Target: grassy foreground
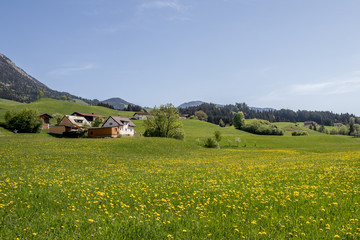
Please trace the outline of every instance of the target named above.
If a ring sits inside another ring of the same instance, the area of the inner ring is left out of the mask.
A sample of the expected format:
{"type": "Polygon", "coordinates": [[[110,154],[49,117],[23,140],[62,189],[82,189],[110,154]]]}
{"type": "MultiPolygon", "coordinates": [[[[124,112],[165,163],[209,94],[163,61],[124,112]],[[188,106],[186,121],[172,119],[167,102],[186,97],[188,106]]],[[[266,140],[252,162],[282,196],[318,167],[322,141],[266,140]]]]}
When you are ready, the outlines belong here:
{"type": "MultiPolygon", "coordinates": [[[[195,139],[200,138],[205,132],[198,137],[189,124],[193,126],[199,123],[186,122],[187,139],[183,141],[153,138],[89,139],[56,139],[43,134],[38,135],[3,133],[0,138],[0,239],[86,239],[90,238],[99,239],[287,239],[291,238],[308,239],[360,239],[360,142],[356,139],[337,136],[273,137],[269,138],[242,133],[241,138],[250,142],[257,141],[259,146],[227,146],[226,140],[234,137],[231,129],[222,129],[225,138],[222,142],[223,149],[206,149],[197,145],[195,139]]],[[[217,127],[213,125],[203,125],[209,128],[217,127]]]]}
{"type": "MultiPolygon", "coordinates": [[[[275,123],[286,131],[284,136],[259,136],[236,130],[232,127],[221,128],[213,124],[192,120],[183,120],[186,137],[184,141],[169,139],[134,137],[125,137],[118,139],[65,139],[52,137],[44,131],[39,134],[14,134],[0,127],[0,239],[219,239],[360,239],[360,140],[346,136],[331,136],[312,131],[300,124],[286,123],[275,123]],[[221,131],[223,139],[220,143],[221,149],[206,149],[200,146],[203,139],[212,135],[215,130],[221,131]],[[291,131],[307,131],[310,136],[292,137],[291,131]],[[235,142],[236,138],[241,139],[241,143],[235,142]]],[[[86,106],[46,98],[28,105],[0,99],[0,122],[7,110],[28,108],[50,113],[93,112],[107,116],[111,115],[132,116],[131,112],[121,112],[99,107],[86,106]]],[[[135,121],[137,134],[144,133],[143,121],[135,121]]]]}

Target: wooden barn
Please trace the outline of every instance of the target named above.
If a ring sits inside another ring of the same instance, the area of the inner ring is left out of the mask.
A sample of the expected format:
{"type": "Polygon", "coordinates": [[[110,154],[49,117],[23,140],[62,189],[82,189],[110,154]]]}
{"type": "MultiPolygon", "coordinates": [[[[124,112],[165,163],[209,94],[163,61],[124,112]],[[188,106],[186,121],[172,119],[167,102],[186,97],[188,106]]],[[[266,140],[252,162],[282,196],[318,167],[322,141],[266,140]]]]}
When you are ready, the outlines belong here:
{"type": "Polygon", "coordinates": [[[119,127],[115,126],[113,126],[111,127],[91,128],[88,129],[88,137],[93,138],[102,138],[107,137],[116,138],[119,134],[119,127]]]}

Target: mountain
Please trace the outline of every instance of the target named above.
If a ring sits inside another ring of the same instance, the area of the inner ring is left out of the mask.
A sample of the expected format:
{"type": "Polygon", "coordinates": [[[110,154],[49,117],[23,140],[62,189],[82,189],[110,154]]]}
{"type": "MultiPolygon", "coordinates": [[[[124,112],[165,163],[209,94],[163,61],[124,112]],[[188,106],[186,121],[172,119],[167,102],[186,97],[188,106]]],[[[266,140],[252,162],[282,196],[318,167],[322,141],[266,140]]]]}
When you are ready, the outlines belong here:
{"type": "MultiPolygon", "coordinates": [[[[191,102],[187,102],[182,104],[177,107],[178,108],[183,108],[196,107],[201,105],[207,102],[199,101],[189,101],[191,102]]],[[[223,107],[225,105],[218,104],[214,104],[219,107],[223,107]]]]}
{"type": "Polygon", "coordinates": [[[196,107],[200,105],[206,103],[202,101],[189,101],[191,102],[187,102],[182,104],[177,107],[178,108],[183,108],[196,107]]]}
{"type": "Polygon", "coordinates": [[[0,98],[2,98],[27,103],[35,101],[38,97],[39,91],[43,91],[43,97],[59,99],[63,96],[73,98],[77,98],[77,97],[65,92],[59,92],[51,89],[36,79],[29,75],[23,70],[17,66],[8,58],[4,55],[0,53],[0,98]]]}
{"type": "Polygon", "coordinates": [[[113,106],[115,109],[122,110],[128,106],[126,105],[132,104],[130,105],[135,105],[133,104],[128,102],[120,98],[112,98],[105,100],[104,100],[100,102],[105,103],[113,106]]]}
{"type": "Polygon", "coordinates": [[[249,107],[250,109],[255,111],[258,112],[270,111],[274,111],[277,109],[271,108],[263,108],[253,107],[249,107]]]}
{"type": "MultiPolygon", "coordinates": [[[[74,99],[72,100],[79,99],[91,105],[97,105],[100,101],[96,99],[92,100],[79,97],[66,92],[61,92],[51,89],[33,77],[28,74],[3,54],[0,54],[0,98],[21,102],[28,103],[33,102],[37,100],[39,96],[39,90],[43,93],[42,97],[45,98],[59,99],[63,99],[64,97],[74,99]]],[[[123,105],[128,105],[129,103],[122,99],[118,98],[112,98],[115,100],[111,102],[114,107],[119,106],[119,109],[124,109],[123,105]]],[[[104,100],[105,103],[112,99],[104,100]]]]}

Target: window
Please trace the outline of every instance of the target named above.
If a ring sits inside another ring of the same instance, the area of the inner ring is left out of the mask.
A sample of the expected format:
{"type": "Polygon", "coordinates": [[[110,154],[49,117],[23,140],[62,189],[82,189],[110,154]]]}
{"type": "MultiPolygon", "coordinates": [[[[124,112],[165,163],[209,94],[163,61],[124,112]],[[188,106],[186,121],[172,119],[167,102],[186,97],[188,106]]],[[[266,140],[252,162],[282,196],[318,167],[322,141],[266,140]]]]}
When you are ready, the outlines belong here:
{"type": "Polygon", "coordinates": [[[110,121],[109,125],[113,125],[112,121],[111,123],[110,121]]]}
{"type": "Polygon", "coordinates": [[[83,120],[75,119],[75,122],[78,123],[83,123],[83,120]]]}
{"type": "Polygon", "coordinates": [[[117,132],[117,128],[115,128],[116,133],[117,132]]]}

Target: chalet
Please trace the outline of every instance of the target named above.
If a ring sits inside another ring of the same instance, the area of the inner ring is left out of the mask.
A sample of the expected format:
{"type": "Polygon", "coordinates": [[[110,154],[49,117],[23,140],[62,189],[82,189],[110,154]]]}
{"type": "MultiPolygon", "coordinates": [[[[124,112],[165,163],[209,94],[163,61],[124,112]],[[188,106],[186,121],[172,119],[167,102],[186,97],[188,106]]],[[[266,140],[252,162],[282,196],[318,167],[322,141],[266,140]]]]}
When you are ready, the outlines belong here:
{"type": "Polygon", "coordinates": [[[39,117],[43,120],[44,124],[43,123],[42,129],[49,129],[50,123],[50,119],[53,118],[52,116],[46,113],[42,113],[38,115],[40,116],[39,117]]]}
{"type": "Polygon", "coordinates": [[[305,121],[304,124],[304,126],[317,126],[318,124],[314,121],[305,121]]]}
{"type": "Polygon", "coordinates": [[[181,119],[188,119],[189,118],[189,114],[182,114],[178,117],[181,119]]]}
{"type": "Polygon", "coordinates": [[[56,134],[62,134],[65,132],[76,132],[83,131],[85,127],[91,126],[90,125],[90,124],[84,117],[80,116],[65,115],[62,119],[58,125],[52,126],[49,127],[49,133],[56,134]]]}
{"type": "Polygon", "coordinates": [[[118,116],[110,116],[104,123],[102,126],[102,128],[111,127],[118,127],[119,129],[119,134],[126,136],[133,136],[135,135],[135,131],[134,128],[136,125],[128,118],[126,118],[118,116]]]}
{"type": "Polygon", "coordinates": [[[108,137],[115,138],[120,134],[119,127],[120,126],[113,126],[111,127],[91,128],[88,129],[88,137],[93,138],[101,138],[108,137]]]}
{"type": "Polygon", "coordinates": [[[334,123],[333,126],[338,127],[340,127],[344,124],[340,123],[334,123]]]}
{"type": "Polygon", "coordinates": [[[149,113],[145,112],[137,112],[139,113],[135,113],[133,116],[133,119],[138,120],[147,120],[149,116],[149,113]]]}
{"type": "Polygon", "coordinates": [[[94,121],[96,117],[105,118],[105,116],[100,115],[92,113],[85,113],[75,112],[70,115],[75,116],[80,116],[85,118],[90,124],[94,121]]]}

